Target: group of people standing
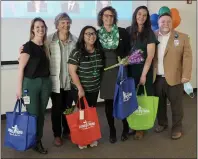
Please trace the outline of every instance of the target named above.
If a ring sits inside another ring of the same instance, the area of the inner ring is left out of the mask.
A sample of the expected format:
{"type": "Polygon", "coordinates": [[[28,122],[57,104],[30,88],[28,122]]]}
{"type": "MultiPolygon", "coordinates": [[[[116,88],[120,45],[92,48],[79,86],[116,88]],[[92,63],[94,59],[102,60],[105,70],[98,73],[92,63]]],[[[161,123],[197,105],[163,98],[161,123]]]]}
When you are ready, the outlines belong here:
{"type": "MultiPolygon", "coordinates": [[[[182,103],[183,83],[187,82],[191,79],[192,61],[192,53],[187,35],[176,31],[172,29],[172,19],[170,14],[166,13],[159,16],[159,31],[154,33],[151,28],[150,16],[147,7],[143,6],[137,7],[134,13],[131,26],[125,29],[117,26],[118,16],[116,11],[112,6],[107,6],[98,13],[98,22],[99,30],[92,26],[86,26],[82,29],[78,39],[70,32],[72,20],[67,13],[61,13],[55,17],[55,22],[56,32],[47,37],[47,27],[43,19],[37,17],[32,21],[30,29],[30,40],[20,48],[19,71],[18,81],[17,98],[20,98],[26,95],[30,96],[30,101],[27,105],[27,111],[32,114],[38,116],[37,133],[37,143],[33,150],[45,154],[48,152],[43,146],[41,140],[43,135],[44,115],[50,96],[52,101],[52,110],[51,114],[52,128],[54,135],[54,144],[60,147],[63,143],[63,137],[69,137],[70,133],[68,125],[63,112],[67,107],[71,107],[73,100],[76,104],[80,98],[85,96],[90,106],[96,106],[99,92],[100,92],[100,98],[105,100],[105,111],[109,128],[109,141],[114,144],[117,140],[116,131],[113,114],[113,102],[115,85],[117,77],[118,67],[107,71],[103,71],[105,67],[118,63],[118,57],[124,58],[137,49],[143,50],[144,62],[140,64],[128,66],[128,76],[134,78],[136,87],[139,85],[145,85],[148,95],[155,95],[159,97],[159,106],[157,118],[159,126],[154,131],[161,132],[167,128],[166,106],[167,96],[171,103],[172,113],[172,138],[177,139],[181,137],[182,133],[182,122],[183,112],[182,103]]],[[[126,118],[123,121],[123,129],[121,139],[123,141],[127,140],[129,136],[129,128],[126,118]]],[[[135,131],[134,139],[142,139],[144,135],[144,131],[135,131]]],[[[143,94],[143,88],[140,86],[139,94],[143,94]]]]}

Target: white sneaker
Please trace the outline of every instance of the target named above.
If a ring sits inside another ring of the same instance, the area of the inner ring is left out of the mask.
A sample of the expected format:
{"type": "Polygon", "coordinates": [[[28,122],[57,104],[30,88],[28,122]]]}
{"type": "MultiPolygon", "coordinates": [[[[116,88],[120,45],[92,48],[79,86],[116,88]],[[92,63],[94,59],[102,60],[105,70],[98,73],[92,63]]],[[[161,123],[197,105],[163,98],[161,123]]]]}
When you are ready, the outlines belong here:
{"type": "Polygon", "coordinates": [[[82,146],[78,145],[79,149],[82,149],[80,150],[87,148],[87,146],[82,146]]]}
{"type": "Polygon", "coordinates": [[[94,147],[98,145],[98,141],[95,141],[91,143],[90,146],[90,147],[94,147]]]}

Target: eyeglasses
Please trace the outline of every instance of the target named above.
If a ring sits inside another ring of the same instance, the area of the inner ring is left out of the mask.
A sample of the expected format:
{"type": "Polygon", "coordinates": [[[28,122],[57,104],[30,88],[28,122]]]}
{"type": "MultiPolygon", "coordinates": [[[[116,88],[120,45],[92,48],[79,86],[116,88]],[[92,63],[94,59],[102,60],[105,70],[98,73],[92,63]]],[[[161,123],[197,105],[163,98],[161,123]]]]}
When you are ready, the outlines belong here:
{"type": "Polygon", "coordinates": [[[109,18],[114,18],[114,15],[104,14],[102,15],[106,17],[106,18],[111,17],[109,18]]]}
{"type": "Polygon", "coordinates": [[[93,33],[88,32],[86,33],[85,34],[89,37],[91,37],[91,35],[94,36],[96,36],[96,32],[91,32],[93,33]]]}

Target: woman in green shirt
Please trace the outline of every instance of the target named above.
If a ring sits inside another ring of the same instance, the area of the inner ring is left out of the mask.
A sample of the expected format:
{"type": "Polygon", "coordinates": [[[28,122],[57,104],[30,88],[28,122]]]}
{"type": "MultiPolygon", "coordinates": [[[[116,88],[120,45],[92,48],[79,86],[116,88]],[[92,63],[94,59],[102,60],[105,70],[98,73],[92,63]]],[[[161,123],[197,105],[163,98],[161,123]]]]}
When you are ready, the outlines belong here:
{"type": "MultiPolygon", "coordinates": [[[[68,64],[69,62],[69,72],[71,76],[72,81],[71,82],[71,89],[73,98],[75,102],[75,103],[84,96],[85,96],[90,107],[91,106],[96,106],[100,87],[101,76],[103,65],[102,53],[101,52],[98,46],[98,42],[96,29],[94,27],[90,26],[85,26],[82,30],[79,37],[76,47],[72,52],[69,57],[68,64]]],[[[96,146],[98,142],[96,141],[90,144],[91,147],[96,146]]],[[[87,148],[87,146],[79,145],[79,149],[87,148]]]]}
{"type": "MultiPolygon", "coordinates": [[[[133,15],[132,24],[131,26],[127,28],[128,33],[129,32],[130,36],[131,48],[131,52],[135,50],[140,49],[143,51],[144,61],[143,63],[135,65],[129,65],[128,68],[129,72],[128,74],[129,76],[134,78],[136,86],[141,85],[145,85],[147,93],[150,97],[153,93],[153,74],[152,61],[155,53],[156,47],[156,45],[158,42],[151,28],[150,17],[148,9],[144,6],[141,6],[137,8],[136,9],[133,15]]],[[[145,131],[136,131],[136,133],[134,137],[134,139],[139,139],[143,138],[144,132],[145,131]]],[[[140,94],[144,93],[143,89],[144,88],[140,86],[140,88],[138,92],[138,94],[140,94]]]]}

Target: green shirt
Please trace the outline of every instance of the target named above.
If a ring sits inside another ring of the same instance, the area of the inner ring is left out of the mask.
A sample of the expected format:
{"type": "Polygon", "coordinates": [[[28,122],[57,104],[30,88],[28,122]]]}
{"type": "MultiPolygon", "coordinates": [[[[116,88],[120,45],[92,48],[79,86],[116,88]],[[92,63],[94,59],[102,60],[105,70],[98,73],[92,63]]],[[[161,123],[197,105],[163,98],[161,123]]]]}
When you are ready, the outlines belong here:
{"type": "MultiPolygon", "coordinates": [[[[87,92],[94,92],[99,91],[100,87],[101,77],[101,73],[103,66],[102,56],[101,55],[99,51],[95,51],[94,53],[82,53],[79,51],[75,49],[74,49],[70,55],[69,58],[68,63],[71,64],[76,65],[78,66],[77,71],[77,73],[78,75],[82,86],[86,93],[87,92]]],[[[72,81],[72,86],[77,89],[73,83],[72,81]]]]}

